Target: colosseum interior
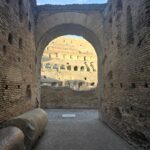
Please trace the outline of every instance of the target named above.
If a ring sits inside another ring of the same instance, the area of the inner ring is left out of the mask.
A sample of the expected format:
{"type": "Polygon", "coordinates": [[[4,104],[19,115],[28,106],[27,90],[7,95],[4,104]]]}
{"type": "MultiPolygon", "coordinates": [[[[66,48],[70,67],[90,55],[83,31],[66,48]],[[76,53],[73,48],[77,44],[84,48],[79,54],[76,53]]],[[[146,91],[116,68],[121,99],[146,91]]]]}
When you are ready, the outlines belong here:
{"type": "Polygon", "coordinates": [[[43,53],[41,61],[41,104],[40,102],[42,108],[91,108],[96,109],[98,104],[98,94],[96,94],[97,82],[97,56],[95,50],[91,44],[83,38],[79,36],[68,35],[62,36],[55,39],[48,44],[43,53]],[[61,94],[61,99],[60,97],[61,94]]]}
{"type": "Polygon", "coordinates": [[[36,0],[0,0],[0,150],[66,150],[150,150],[150,0],[109,0],[104,4],[95,4],[45,5],[37,5],[36,0]],[[93,52],[86,52],[86,57],[83,49],[78,60],[79,50],[78,42],[73,42],[69,49],[76,47],[70,52],[64,53],[63,47],[53,49],[51,44],[58,43],[57,38],[66,35],[75,35],[83,37],[92,46],[93,52]],[[41,61],[48,54],[49,62],[41,61]],[[56,82],[48,83],[47,79],[50,79],[56,82]],[[52,59],[54,55],[58,59],[52,59]],[[76,83],[71,84],[74,79],[76,83]],[[64,54],[69,58],[65,59],[64,54]],[[92,66],[89,62],[93,62],[92,66]],[[46,71],[46,67],[50,70],[46,71]]]}

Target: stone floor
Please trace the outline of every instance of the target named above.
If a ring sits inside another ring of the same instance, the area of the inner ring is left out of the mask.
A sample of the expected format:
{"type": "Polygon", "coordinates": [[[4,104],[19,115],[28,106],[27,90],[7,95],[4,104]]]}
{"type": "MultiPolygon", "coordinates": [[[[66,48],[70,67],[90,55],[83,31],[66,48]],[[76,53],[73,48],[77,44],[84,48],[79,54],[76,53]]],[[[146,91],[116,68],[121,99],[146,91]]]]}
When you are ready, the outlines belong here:
{"type": "Polygon", "coordinates": [[[65,110],[61,109],[57,110],[56,109],[52,109],[50,110],[46,110],[48,114],[49,118],[48,117],[49,120],[45,133],[41,138],[34,149],[35,150],[133,150],[130,146],[115,133],[101,121],[98,118],[98,112],[95,110],[65,110]],[[67,118],[66,114],[71,114],[71,116],[67,118]],[[61,116],[63,115],[64,117],[61,116]]]}

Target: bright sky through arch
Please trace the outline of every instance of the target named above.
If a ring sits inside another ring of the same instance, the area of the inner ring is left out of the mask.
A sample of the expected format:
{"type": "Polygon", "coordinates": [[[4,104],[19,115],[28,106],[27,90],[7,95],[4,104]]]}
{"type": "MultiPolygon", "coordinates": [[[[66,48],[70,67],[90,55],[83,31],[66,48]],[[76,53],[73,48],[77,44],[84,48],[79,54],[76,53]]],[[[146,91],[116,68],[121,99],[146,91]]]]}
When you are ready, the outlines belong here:
{"type": "Polygon", "coordinates": [[[37,0],[37,4],[40,5],[49,4],[58,5],[73,4],[102,4],[107,2],[107,0],[37,0]]]}

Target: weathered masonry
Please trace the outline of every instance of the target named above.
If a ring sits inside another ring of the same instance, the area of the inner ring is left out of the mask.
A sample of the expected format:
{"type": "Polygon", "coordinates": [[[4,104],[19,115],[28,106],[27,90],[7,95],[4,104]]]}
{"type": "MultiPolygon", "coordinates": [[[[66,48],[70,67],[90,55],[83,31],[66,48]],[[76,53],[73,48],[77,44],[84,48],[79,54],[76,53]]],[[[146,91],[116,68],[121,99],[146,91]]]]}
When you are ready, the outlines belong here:
{"type": "Polygon", "coordinates": [[[43,51],[50,41],[59,36],[67,34],[74,34],[82,36],[92,44],[96,51],[98,58],[98,79],[100,84],[98,85],[99,103],[100,103],[99,110],[102,114],[103,120],[121,136],[129,142],[138,147],[149,150],[150,148],[150,63],[150,0],[109,0],[107,4],[101,5],[77,5],[55,6],[49,5],[37,6],[35,0],[18,0],[14,1],[10,0],[0,0],[0,121],[1,123],[20,114],[24,113],[37,107],[40,101],[40,89],[39,85],[40,79],[40,64],[43,51]]]}

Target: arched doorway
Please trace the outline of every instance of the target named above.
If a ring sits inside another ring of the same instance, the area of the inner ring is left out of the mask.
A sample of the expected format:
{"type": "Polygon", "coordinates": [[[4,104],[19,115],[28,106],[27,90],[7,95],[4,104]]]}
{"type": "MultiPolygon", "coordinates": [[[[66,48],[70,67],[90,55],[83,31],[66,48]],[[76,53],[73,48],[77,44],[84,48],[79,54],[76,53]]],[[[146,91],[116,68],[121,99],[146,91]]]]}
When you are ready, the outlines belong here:
{"type": "Polygon", "coordinates": [[[41,107],[49,109],[55,108],[53,109],[62,108],[73,108],[77,109],[79,108],[90,109],[98,109],[98,94],[96,93],[97,89],[98,78],[97,56],[94,47],[86,40],[83,37],[75,35],[65,35],[56,38],[47,45],[43,53],[41,62],[42,66],[41,71],[41,107]],[[91,66],[91,62],[94,64],[91,66]]]}
{"type": "Polygon", "coordinates": [[[103,68],[102,64],[103,52],[101,46],[100,40],[97,35],[87,28],[83,26],[75,24],[64,24],[57,26],[51,29],[43,35],[38,43],[37,48],[37,68],[38,72],[37,73],[40,80],[40,71],[41,65],[40,63],[43,52],[45,48],[48,44],[51,41],[57,37],[65,35],[78,35],[83,37],[92,44],[95,49],[96,53],[97,53],[98,61],[98,92],[97,90],[99,97],[99,107],[100,105],[100,96],[103,89],[103,68]]]}

